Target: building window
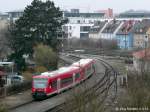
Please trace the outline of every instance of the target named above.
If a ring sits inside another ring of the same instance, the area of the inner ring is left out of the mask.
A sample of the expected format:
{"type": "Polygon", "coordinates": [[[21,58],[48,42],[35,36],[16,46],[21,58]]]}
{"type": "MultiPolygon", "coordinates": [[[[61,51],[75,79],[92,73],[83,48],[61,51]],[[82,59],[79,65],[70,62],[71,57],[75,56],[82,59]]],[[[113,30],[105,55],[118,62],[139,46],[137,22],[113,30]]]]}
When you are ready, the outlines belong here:
{"type": "Polygon", "coordinates": [[[75,76],[75,80],[78,80],[76,79],[80,78],[80,74],[78,72],[75,76]]]}
{"type": "Polygon", "coordinates": [[[89,38],[89,34],[87,33],[80,33],[80,38],[89,38]]]}
{"type": "Polygon", "coordinates": [[[72,35],[73,34],[69,33],[69,37],[72,37],[72,35]]]}
{"type": "Polygon", "coordinates": [[[68,26],[63,26],[63,31],[68,32],[68,26]]]}
{"type": "Polygon", "coordinates": [[[80,28],[80,32],[86,32],[90,31],[90,26],[81,26],[80,28]]]}
{"type": "Polygon", "coordinates": [[[85,20],[83,20],[83,23],[85,23],[85,20]]]}
{"type": "Polygon", "coordinates": [[[77,20],[77,23],[80,23],[80,20],[77,20]]]}
{"type": "Polygon", "coordinates": [[[70,31],[72,28],[70,25],[69,27],[70,31]]]}

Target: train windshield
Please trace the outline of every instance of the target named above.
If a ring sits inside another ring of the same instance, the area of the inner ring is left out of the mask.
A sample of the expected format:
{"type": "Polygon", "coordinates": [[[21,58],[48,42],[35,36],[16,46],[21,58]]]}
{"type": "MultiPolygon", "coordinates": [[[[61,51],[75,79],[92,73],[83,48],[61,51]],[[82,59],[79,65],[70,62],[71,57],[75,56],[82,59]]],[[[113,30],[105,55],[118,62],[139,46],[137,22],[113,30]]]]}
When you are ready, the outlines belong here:
{"type": "Polygon", "coordinates": [[[47,86],[47,80],[49,79],[41,78],[40,79],[36,78],[38,79],[33,79],[33,84],[34,88],[46,88],[47,86]]]}

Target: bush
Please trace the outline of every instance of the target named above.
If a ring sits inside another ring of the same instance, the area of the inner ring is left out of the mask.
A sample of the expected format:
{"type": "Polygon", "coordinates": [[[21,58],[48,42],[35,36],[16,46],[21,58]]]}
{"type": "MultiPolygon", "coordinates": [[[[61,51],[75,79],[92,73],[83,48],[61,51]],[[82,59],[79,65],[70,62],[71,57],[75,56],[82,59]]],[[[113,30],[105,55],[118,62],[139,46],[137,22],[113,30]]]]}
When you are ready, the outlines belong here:
{"type": "Polygon", "coordinates": [[[42,66],[49,70],[52,70],[57,68],[57,66],[58,58],[56,54],[49,46],[41,44],[40,44],[34,48],[34,60],[37,66],[42,66]]]}
{"type": "Polygon", "coordinates": [[[25,82],[12,85],[8,87],[7,88],[7,94],[9,95],[17,93],[31,88],[31,84],[32,85],[30,81],[26,82],[25,82]]]}
{"type": "Polygon", "coordinates": [[[148,73],[139,75],[140,74],[136,74],[136,72],[132,73],[129,73],[128,78],[128,87],[126,89],[126,93],[124,95],[123,94],[119,100],[119,105],[117,106],[122,107],[130,107],[141,108],[146,107],[150,109],[150,75],[148,73]]]}
{"type": "Polygon", "coordinates": [[[48,71],[47,70],[47,68],[43,66],[38,66],[36,68],[35,66],[34,72],[36,73],[40,73],[48,71]]]}
{"type": "Polygon", "coordinates": [[[30,71],[26,71],[22,73],[22,74],[25,79],[25,80],[32,81],[32,75],[33,75],[30,71]]]}
{"type": "Polygon", "coordinates": [[[73,93],[68,97],[70,98],[65,100],[68,100],[65,102],[69,102],[65,105],[64,111],[67,112],[105,112],[104,107],[101,101],[101,97],[99,96],[98,95],[93,89],[93,91],[91,90],[90,92],[86,92],[85,94],[85,90],[82,89],[84,88],[78,88],[80,89],[75,89],[75,91],[73,91],[73,93]]]}
{"type": "Polygon", "coordinates": [[[8,112],[7,108],[6,107],[4,104],[0,104],[0,112],[8,112]]]}
{"type": "Polygon", "coordinates": [[[89,39],[91,38],[87,39],[83,39],[71,38],[73,39],[69,39],[67,42],[69,43],[64,43],[64,48],[74,48],[78,49],[83,48],[81,49],[85,49],[89,48],[87,49],[95,48],[93,49],[98,48],[100,49],[101,48],[105,49],[103,48],[107,49],[111,49],[110,50],[114,49],[118,49],[117,42],[116,40],[101,39],[89,39]]]}

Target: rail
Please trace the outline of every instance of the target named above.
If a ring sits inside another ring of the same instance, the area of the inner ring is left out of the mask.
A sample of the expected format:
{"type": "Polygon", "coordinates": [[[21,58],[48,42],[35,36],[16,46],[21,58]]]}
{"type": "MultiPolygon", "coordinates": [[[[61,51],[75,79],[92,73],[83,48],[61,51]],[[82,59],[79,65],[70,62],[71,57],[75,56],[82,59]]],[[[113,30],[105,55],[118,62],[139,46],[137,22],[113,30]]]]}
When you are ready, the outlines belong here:
{"type": "MultiPolygon", "coordinates": [[[[99,83],[97,83],[91,87],[85,90],[83,94],[85,94],[86,97],[87,95],[86,101],[87,105],[89,100],[88,99],[89,93],[90,95],[92,91],[93,92],[97,93],[96,96],[97,94],[96,98],[100,97],[101,95],[105,93],[105,95],[101,101],[100,101],[101,103],[99,104],[103,104],[107,98],[108,96],[109,91],[112,86],[114,87],[114,90],[115,94],[114,94],[111,102],[115,102],[115,101],[117,94],[117,78],[118,72],[108,63],[100,58],[96,57],[93,58],[95,59],[102,63],[105,68],[106,68],[105,73],[105,75],[97,82],[99,83]],[[112,81],[111,79],[110,81],[111,77],[113,77],[112,81]]],[[[61,108],[65,105],[65,101],[64,103],[53,108],[52,108],[46,112],[63,112],[64,110],[64,108],[61,108]]],[[[77,57],[79,56],[71,54],[70,55],[70,56],[77,57]]],[[[71,108],[73,109],[68,111],[78,110],[75,108],[71,108]]],[[[82,59],[83,58],[87,57],[87,55],[85,56],[82,55],[82,59]]],[[[89,54],[88,57],[90,57],[91,57],[89,54]]],[[[71,105],[71,101],[70,99],[70,103],[71,105]]]]}
{"type": "MultiPolygon", "coordinates": [[[[110,88],[113,87],[114,89],[115,94],[113,95],[112,102],[114,102],[116,98],[117,90],[117,77],[118,73],[110,64],[103,60],[97,57],[93,57],[97,60],[101,63],[102,63],[105,68],[105,73],[103,77],[96,83],[91,87],[87,89],[84,91],[85,95],[87,95],[91,93],[89,92],[95,91],[97,93],[97,97],[102,96],[100,95],[104,95],[103,99],[101,100],[101,104],[105,102],[108,96],[110,88]]],[[[64,112],[64,107],[66,103],[65,101],[60,102],[59,100],[59,103],[54,104],[51,106],[49,106],[43,110],[40,111],[42,112],[64,112]]],[[[71,54],[72,55],[68,54],[67,54],[67,58],[65,58],[65,60],[69,58],[68,57],[74,59],[74,60],[78,59],[83,58],[91,57],[91,55],[85,56],[83,54],[79,56],[71,54]]],[[[25,106],[29,108],[28,105],[32,104],[33,102],[35,105],[38,103],[33,101],[28,103],[15,107],[17,108],[12,108],[14,109],[19,108],[23,106],[25,106]]],[[[86,100],[87,105],[88,104],[88,100],[86,100]]],[[[71,108],[73,109],[71,111],[76,109],[71,108]]],[[[71,102],[72,101],[68,102],[71,103],[71,102]]],[[[47,102],[46,100],[45,103],[47,102]]],[[[63,57],[62,59],[64,59],[63,57]]],[[[42,103],[41,101],[40,103],[42,103]]]]}

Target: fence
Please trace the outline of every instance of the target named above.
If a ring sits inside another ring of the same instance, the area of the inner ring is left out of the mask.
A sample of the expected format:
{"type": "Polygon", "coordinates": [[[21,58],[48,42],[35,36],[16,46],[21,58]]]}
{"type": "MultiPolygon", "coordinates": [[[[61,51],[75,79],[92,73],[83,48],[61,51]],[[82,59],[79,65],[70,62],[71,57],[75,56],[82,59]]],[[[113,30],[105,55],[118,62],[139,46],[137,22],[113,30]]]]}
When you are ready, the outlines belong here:
{"type": "Polygon", "coordinates": [[[0,97],[4,97],[10,95],[15,94],[20,92],[31,88],[31,82],[27,81],[26,82],[14,84],[10,86],[8,86],[0,87],[0,97]]]}

